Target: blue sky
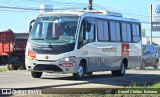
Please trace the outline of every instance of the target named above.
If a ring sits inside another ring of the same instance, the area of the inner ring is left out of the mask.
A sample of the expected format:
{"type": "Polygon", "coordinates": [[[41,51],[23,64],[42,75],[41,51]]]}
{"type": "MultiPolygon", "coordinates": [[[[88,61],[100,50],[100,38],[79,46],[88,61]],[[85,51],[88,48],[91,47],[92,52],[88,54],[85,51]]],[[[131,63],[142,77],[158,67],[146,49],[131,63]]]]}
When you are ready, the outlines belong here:
{"type": "MultiPolygon", "coordinates": [[[[89,0],[0,0],[0,31],[8,29],[11,29],[15,32],[28,32],[28,26],[30,21],[35,18],[39,15],[39,11],[38,10],[34,11],[29,11],[18,9],[13,9],[16,7],[21,8],[38,9],[41,3],[42,4],[53,4],[53,8],[56,9],[68,9],[72,8],[77,9],[81,9],[85,7],[87,7],[88,1],[89,0]]],[[[138,19],[143,22],[150,22],[150,5],[153,4],[160,4],[159,0],[93,0],[94,8],[97,9],[105,9],[110,11],[114,11],[122,13],[124,17],[129,17],[138,19]]],[[[148,37],[150,34],[150,25],[145,23],[142,23],[142,28],[145,29],[146,29],[147,35],[148,37]]],[[[160,33],[156,32],[154,32],[153,35],[156,36],[160,36],[160,33]]]]}

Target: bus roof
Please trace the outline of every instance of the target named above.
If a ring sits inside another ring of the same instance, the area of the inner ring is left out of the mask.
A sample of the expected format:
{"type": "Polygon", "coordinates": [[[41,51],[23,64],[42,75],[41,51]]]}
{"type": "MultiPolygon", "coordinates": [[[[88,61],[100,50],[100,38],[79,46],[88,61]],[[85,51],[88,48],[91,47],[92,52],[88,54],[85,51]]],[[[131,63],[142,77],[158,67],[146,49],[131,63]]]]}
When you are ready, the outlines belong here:
{"type": "Polygon", "coordinates": [[[64,15],[65,13],[65,15],[80,16],[84,15],[85,16],[97,17],[102,18],[106,18],[116,20],[130,21],[133,22],[141,22],[137,19],[131,18],[124,18],[121,13],[113,12],[102,10],[62,10],[64,11],[59,11],[49,12],[43,13],[39,16],[45,16],[60,15],[64,15]]]}

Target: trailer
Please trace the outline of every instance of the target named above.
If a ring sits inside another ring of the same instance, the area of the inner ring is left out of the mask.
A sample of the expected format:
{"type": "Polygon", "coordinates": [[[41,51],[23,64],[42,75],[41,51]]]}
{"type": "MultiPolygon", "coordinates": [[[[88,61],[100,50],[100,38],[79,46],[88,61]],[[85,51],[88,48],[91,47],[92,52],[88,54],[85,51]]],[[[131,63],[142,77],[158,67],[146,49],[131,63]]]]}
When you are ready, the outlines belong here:
{"type": "Polygon", "coordinates": [[[28,37],[29,34],[27,33],[15,33],[11,30],[9,29],[5,31],[0,31],[0,64],[4,64],[6,65],[8,70],[14,70],[21,69],[25,69],[25,50],[28,37]]]}

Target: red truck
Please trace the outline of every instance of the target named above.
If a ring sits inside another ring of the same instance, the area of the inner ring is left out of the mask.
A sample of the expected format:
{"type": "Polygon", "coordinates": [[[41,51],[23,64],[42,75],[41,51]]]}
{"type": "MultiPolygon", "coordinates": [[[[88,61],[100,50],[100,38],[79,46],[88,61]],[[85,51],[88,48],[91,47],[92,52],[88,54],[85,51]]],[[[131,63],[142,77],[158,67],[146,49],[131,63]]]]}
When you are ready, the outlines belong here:
{"type": "Polygon", "coordinates": [[[11,30],[9,29],[5,31],[0,31],[0,65],[2,64],[6,64],[8,69],[10,70],[25,69],[25,50],[28,37],[29,34],[27,33],[15,33],[11,30]]]}

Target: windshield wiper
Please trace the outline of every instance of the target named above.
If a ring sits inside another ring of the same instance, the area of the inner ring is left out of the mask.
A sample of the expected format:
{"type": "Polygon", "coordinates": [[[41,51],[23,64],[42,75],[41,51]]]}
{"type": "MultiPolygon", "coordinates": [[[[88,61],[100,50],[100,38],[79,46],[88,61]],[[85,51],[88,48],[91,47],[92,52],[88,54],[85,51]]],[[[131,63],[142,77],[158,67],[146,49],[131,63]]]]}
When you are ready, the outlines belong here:
{"type": "Polygon", "coordinates": [[[53,48],[50,44],[51,44],[49,41],[43,38],[34,38],[30,40],[42,40],[46,41],[46,42],[48,46],[48,47],[53,48]]]}
{"type": "Polygon", "coordinates": [[[69,43],[64,40],[60,38],[59,39],[59,40],[65,43],[69,46],[69,43]]]}
{"type": "Polygon", "coordinates": [[[67,45],[71,50],[72,48],[70,44],[69,46],[69,43],[64,40],[60,38],[59,39],[59,40],[67,44],[67,45]]]}

